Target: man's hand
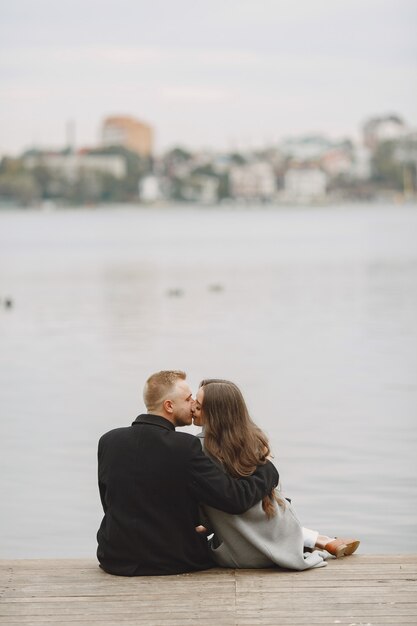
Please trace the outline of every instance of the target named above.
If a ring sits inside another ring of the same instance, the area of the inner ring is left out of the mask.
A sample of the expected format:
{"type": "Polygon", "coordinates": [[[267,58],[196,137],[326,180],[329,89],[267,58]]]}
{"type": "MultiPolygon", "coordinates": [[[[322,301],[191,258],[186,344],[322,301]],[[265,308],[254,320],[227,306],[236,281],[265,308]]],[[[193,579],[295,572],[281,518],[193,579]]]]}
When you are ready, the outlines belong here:
{"type": "Polygon", "coordinates": [[[208,531],[206,527],[202,525],[199,525],[195,527],[196,532],[199,533],[207,533],[208,531]]]}

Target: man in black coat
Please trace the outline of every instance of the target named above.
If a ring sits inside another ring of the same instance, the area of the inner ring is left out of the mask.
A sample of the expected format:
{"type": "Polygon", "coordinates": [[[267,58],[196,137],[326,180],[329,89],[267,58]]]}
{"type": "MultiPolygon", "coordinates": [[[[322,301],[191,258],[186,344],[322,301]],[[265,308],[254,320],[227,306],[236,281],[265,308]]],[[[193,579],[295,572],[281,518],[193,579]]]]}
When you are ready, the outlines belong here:
{"type": "Polygon", "coordinates": [[[138,416],[131,426],[112,430],[101,437],[98,449],[98,473],[100,496],[105,514],[97,535],[98,545],[97,555],[101,567],[108,573],[127,576],[175,574],[214,567],[209,554],[206,537],[194,529],[199,523],[199,502],[233,514],[242,514],[278,485],[278,473],[269,461],[251,476],[235,479],[227,475],[203,453],[199,439],[189,434],[175,431],[175,426],[191,425],[193,398],[185,373],[178,371],[162,371],[153,375],[147,380],[144,391],[144,401],[149,413],[138,416]]]}

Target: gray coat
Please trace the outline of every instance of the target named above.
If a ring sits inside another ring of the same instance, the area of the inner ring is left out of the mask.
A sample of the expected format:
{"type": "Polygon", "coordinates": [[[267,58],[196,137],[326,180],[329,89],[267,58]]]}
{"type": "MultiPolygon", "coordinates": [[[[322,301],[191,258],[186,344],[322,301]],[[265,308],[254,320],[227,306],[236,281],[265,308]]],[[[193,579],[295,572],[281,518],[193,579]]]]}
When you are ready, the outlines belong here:
{"type": "MultiPolygon", "coordinates": [[[[268,519],[262,508],[262,502],[259,502],[243,514],[237,515],[229,514],[212,507],[204,505],[202,509],[202,522],[215,534],[210,541],[210,548],[213,559],[219,566],[233,568],[261,568],[278,567],[298,570],[302,570],[326,565],[322,554],[317,551],[304,553],[304,545],[302,528],[291,503],[285,500],[285,506],[275,505],[276,513],[274,517],[268,519]]],[[[204,449],[204,436],[201,432],[198,436],[204,449]]]]}

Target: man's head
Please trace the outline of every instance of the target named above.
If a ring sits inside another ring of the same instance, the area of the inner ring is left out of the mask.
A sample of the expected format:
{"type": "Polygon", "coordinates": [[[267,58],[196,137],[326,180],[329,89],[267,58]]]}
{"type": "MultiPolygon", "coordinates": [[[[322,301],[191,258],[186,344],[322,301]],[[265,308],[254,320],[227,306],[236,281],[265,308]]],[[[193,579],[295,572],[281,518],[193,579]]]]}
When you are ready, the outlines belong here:
{"type": "Polygon", "coordinates": [[[192,424],[192,416],[191,412],[193,401],[191,389],[186,381],[186,373],[176,370],[167,370],[158,372],[150,376],[145,384],[143,395],[145,405],[149,413],[162,416],[170,421],[176,426],[183,426],[192,424]]]}

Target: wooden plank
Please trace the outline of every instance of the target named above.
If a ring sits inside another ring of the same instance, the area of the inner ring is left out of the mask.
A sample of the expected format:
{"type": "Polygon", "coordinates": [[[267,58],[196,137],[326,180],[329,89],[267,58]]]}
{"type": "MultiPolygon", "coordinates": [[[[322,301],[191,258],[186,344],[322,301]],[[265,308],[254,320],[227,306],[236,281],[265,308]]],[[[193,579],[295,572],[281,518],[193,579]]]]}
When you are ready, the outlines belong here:
{"type": "MultiPolygon", "coordinates": [[[[208,611],[217,610],[229,610],[233,597],[229,594],[216,601],[215,607],[212,606],[213,596],[209,596],[205,602],[191,598],[168,601],[159,597],[122,602],[111,599],[104,602],[96,599],[83,601],[76,599],[61,599],[53,603],[35,600],[29,603],[3,602],[0,613],[4,615],[21,614],[38,614],[44,611],[53,614],[57,614],[61,612],[81,612],[87,610],[93,610],[98,612],[109,611],[121,606],[131,610],[154,608],[157,604],[161,610],[179,609],[191,606],[199,608],[206,607],[208,611]]],[[[417,611],[415,595],[410,594],[394,600],[392,595],[387,599],[367,597],[359,598],[352,594],[341,597],[330,597],[324,602],[322,597],[310,596],[306,598],[294,595],[276,599],[254,595],[244,598],[237,596],[236,601],[240,608],[247,610],[252,607],[263,608],[285,607],[294,606],[296,610],[303,611],[314,604],[324,607],[336,607],[341,610],[346,608],[354,602],[361,610],[371,606],[386,609],[388,613],[392,607],[417,611]]]]}
{"type": "MultiPolygon", "coordinates": [[[[332,617],[326,617],[310,615],[303,618],[282,618],[278,623],[276,617],[265,616],[259,617],[254,622],[254,618],[239,617],[236,626],[316,626],[314,625],[323,626],[333,625],[348,626],[381,626],[386,624],[390,624],[394,626],[416,626],[416,621],[407,617],[378,617],[378,619],[370,621],[369,619],[361,620],[353,620],[349,617],[343,617],[335,619],[332,617]]],[[[91,624],[86,624],[83,626],[91,626],[91,624]]],[[[126,626],[124,622],[122,626],[126,626]]]]}
{"type": "Polygon", "coordinates": [[[235,624],[236,619],[234,613],[229,614],[231,615],[216,613],[212,614],[208,613],[180,612],[162,614],[157,611],[152,613],[126,614],[119,614],[119,613],[100,615],[76,615],[60,616],[58,619],[56,615],[34,616],[22,616],[6,617],[3,624],[15,623],[19,624],[23,623],[48,622],[51,624],[77,624],[80,622],[87,622],[91,624],[106,624],[109,622],[120,623],[124,623],[132,621],[136,624],[147,625],[152,622],[172,625],[173,623],[194,625],[199,624],[203,621],[211,626],[219,624],[235,624]]]}
{"type": "MultiPolygon", "coordinates": [[[[104,597],[87,595],[79,596],[68,595],[64,596],[57,596],[3,597],[2,604],[25,604],[37,602],[44,604],[54,604],[63,602],[76,603],[95,602],[99,603],[108,602],[129,602],[144,598],[158,598],[162,595],[159,590],[154,589],[145,593],[125,595],[110,594],[104,597]]],[[[370,597],[379,597],[383,595],[384,601],[417,602],[415,586],[410,585],[406,587],[374,587],[346,589],[344,587],[333,588],[331,597],[342,601],[344,597],[349,597],[349,593],[354,593],[358,603],[370,597]]],[[[283,590],[279,588],[274,592],[260,592],[265,595],[275,593],[278,602],[283,602],[294,597],[294,591],[299,594],[297,602],[308,602],[317,597],[318,591],[313,588],[301,588],[297,586],[283,590]]],[[[242,592],[222,585],[220,593],[228,597],[232,593],[238,597],[242,592]]],[[[204,586],[205,596],[210,597],[219,589],[212,586],[208,591],[204,586]]],[[[194,598],[199,593],[194,590],[189,592],[186,590],[183,595],[194,598]]],[[[244,591],[245,595],[249,596],[250,592],[244,591]]],[[[253,593],[257,593],[256,589],[253,593]]]]}
{"type": "MultiPolygon", "coordinates": [[[[155,617],[155,615],[142,617],[141,615],[125,618],[113,615],[102,617],[85,619],[73,618],[71,617],[59,622],[59,626],[64,626],[68,624],[71,626],[118,626],[121,624],[124,626],[209,626],[236,626],[237,622],[234,616],[226,617],[222,616],[218,617],[213,621],[213,617],[207,617],[201,614],[193,615],[186,614],[178,617],[175,615],[170,615],[165,618],[155,617]]],[[[16,624],[27,626],[57,626],[56,615],[49,618],[38,619],[34,618],[18,618],[12,622],[4,622],[5,626],[16,624]]],[[[254,622],[248,622],[253,625],[254,622]]],[[[276,622],[273,626],[277,626],[276,622]]]]}
{"type": "Polygon", "coordinates": [[[115,577],[104,573],[93,560],[17,560],[0,562],[0,624],[10,626],[17,624],[39,626],[57,624],[61,626],[247,626],[291,626],[339,624],[354,626],[394,624],[400,626],[417,625],[417,555],[355,555],[346,559],[331,560],[327,567],[301,572],[278,570],[238,570],[216,569],[191,574],[157,577],[115,577]]]}
{"type": "MultiPolygon", "coordinates": [[[[66,570],[73,569],[80,569],[97,570],[101,571],[95,559],[2,559],[0,562],[0,570],[7,567],[29,569],[38,569],[43,570],[47,569],[55,571],[62,569],[66,570]]],[[[385,563],[390,564],[404,564],[409,563],[416,564],[416,555],[412,554],[374,555],[356,554],[348,558],[337,560],[338,566],[343,567],[351,567],[352,562],[357,562],[375,564],[385,563]]],[[[219,570],[217,567],[206,571],[183,575],[199,576],[216,575],[219,570]]],[[[266,572],[270,570],[258,570],[256,571],[266,572]]],[[[175,576],[167,577],[159,577],[160,579],[173,577],[175,576]]],[[[240,570],[247,572],[253,571],[251,570],[240,570]]],[[[234,570],[225,570],[232,573],[234,570]]]]}

